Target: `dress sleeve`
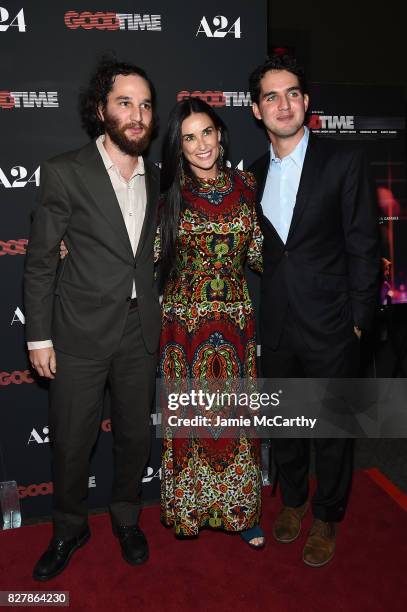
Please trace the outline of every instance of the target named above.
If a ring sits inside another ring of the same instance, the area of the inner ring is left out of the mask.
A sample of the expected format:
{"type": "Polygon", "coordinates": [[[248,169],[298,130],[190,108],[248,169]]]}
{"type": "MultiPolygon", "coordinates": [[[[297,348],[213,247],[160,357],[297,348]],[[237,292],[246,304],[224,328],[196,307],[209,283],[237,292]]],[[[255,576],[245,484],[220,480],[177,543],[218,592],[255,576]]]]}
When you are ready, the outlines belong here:
{"type": "Polygon", "coordinates": [[[263,237],[257,218],[256,212],[253,206],[252,217],[252,236],[247,255],[247,262],[250,268],[257,272],[262,273],[263,271],[263,259],[262,255],[263,237]]]}
{"type": "Polygon", "coordinates": [[[247,255],[247,262],[250,268],[257,272],[262,273],[263,271],[263,260],[262,256],[263,236],[258,222],[255,205],[256,199],[256,187],[257,187],[255,179],[251,172],[246,172],[242,174],[246,184],[250,189],[253,195],[252,202],[252,213],[251,217],[252,223],[252,236],[247,255]]]}

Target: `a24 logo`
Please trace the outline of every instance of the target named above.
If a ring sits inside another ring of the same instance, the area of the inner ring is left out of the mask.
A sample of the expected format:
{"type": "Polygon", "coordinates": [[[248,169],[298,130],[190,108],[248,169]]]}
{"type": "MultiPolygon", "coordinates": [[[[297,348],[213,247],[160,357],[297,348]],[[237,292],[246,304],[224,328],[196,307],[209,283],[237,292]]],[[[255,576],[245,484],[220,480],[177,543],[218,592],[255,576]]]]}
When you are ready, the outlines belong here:
{"type": "Polygon", "coordinates": [[[230,26],[229,21],[225,16],[219,15],[212,18],[212,25],[215,27],[211,29],[211,25],[208,23],[208,19],[204,16],[202,18],[195,36],[200,34],[204,34],[208,37],[213,38],[223,38],[230,34],[231,34],[236,38],[241,38],[241,17],[237,18],[230,26]]]}
{"type": "Polygon", "coordinates": [[[19,11],[11,21],[9,21],[10,17],[9,13],[6,8],[0,6],[0,32],[6,31],[11,27],[17,27],[20,32],[26,32],[26,27],[23,8],[19,11]]]}
{"type": "Polygon", "coordinates": [[[21,166],[15,166],[10,169],[10,175],[11,179],[9,180],[4,171],[0,167],[0,186],[7,188],[21,188],[25,186],[30,183],[39,188],[40,182],[40,166],[28,178],[28,172],[26,168],[21,166]]]}

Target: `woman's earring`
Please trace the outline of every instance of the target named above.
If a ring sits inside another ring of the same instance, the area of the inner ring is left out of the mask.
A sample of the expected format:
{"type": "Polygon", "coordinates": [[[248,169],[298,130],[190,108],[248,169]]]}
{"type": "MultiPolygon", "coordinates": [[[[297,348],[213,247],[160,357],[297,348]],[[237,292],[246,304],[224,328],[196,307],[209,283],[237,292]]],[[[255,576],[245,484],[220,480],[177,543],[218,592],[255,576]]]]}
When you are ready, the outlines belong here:
{"type": "Polygon", "coordinates": [[[222,145],[223,144],[219,144],[219,150],[218,163],[218,167],[220,170],[223,169],[224,163],[224,149],[222,145]]]}

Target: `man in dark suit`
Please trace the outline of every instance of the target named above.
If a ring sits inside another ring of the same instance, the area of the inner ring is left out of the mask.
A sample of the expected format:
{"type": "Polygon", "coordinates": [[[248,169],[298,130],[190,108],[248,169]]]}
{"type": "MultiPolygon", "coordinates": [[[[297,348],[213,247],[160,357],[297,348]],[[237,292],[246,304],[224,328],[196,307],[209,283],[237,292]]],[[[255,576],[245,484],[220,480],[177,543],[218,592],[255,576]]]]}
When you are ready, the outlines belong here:
{"type": "Polygon", "coordinates": [[[154,89],[145,72],[136,66],[105,59],[99,65],[82,100],[82,121],[90,136],[97,138],[79,150],[63,154],[44,163],[41,169],[40,203],[35,214],[28,250],[25,273],[25,299],[27,339],[31,364],[39,375],[50,379],[50,431],[53,445],[54,505],[54,535],[49,547],[35,566],[34,579],[45,581],[59,574],[67,565],[72,554],[90,538],[87,520],[87,493],[90,455],[99,431],[105,385],[109,385],[111,393],[111,417],[114,446],[114,479],[110,510],[114,533],[119,539],[124,559],[131,564],[143,563],[148,557],[147,541],[138,526],[142,476],[150,451],[150,411],[154,390],[156,359],[160,328],[160,307],[153,274],[153,244],[155,235],[159,184],[158,169],[141,155],[150,142],[153,125],[154,89]],[[70,255],[59,265],[59,246],[63,238],[70,255]]]}
{"type": "MultiPolygon", "coordinates": [[[[260,326],[262,349],[262,377],[301,377],[330,378],[354,377],[358,374],[359,340],[372,321],[377,299],[379,272],[379,249],[376,211],[371,192],[365,163],[361,151],[338,142],[313,136],[303,124],[309,101],[303,72],[294,59],[288,56],[274,55],[251,74],[250,85],[254,116],[264,124],[270,140],[270,151],[255,162],[252,168],[258,184],[258,214],[264,237],[264,272],[262,281],[260,326]]],[[[303,552],[303,560],[308,566],[320,567],[332,559],[335,549],[335,524],[344,518],[352,474],[352,441],[345,439],[314,439],[317,485],[312,501],[314,521],[303,552]]],[[[275,540],[286,543],[294,541],[300,533],[301,520],[308,508],[308,476],[310,456],[309,439],[274,439],[273,444],[283,505],[273,529],[275,540]]]]}

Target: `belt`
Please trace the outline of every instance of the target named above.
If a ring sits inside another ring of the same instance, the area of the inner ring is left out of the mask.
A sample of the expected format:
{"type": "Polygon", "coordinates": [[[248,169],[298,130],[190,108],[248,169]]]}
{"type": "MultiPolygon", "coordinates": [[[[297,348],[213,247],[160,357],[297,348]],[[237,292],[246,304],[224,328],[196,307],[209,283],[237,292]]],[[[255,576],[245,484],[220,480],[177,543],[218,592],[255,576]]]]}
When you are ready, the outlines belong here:
{"type": "Polygon", "coordinates": [[[134,309],[138,307],[138,304],[137,297],[133,298],[130,301],[129,309],[134,309]]]}

